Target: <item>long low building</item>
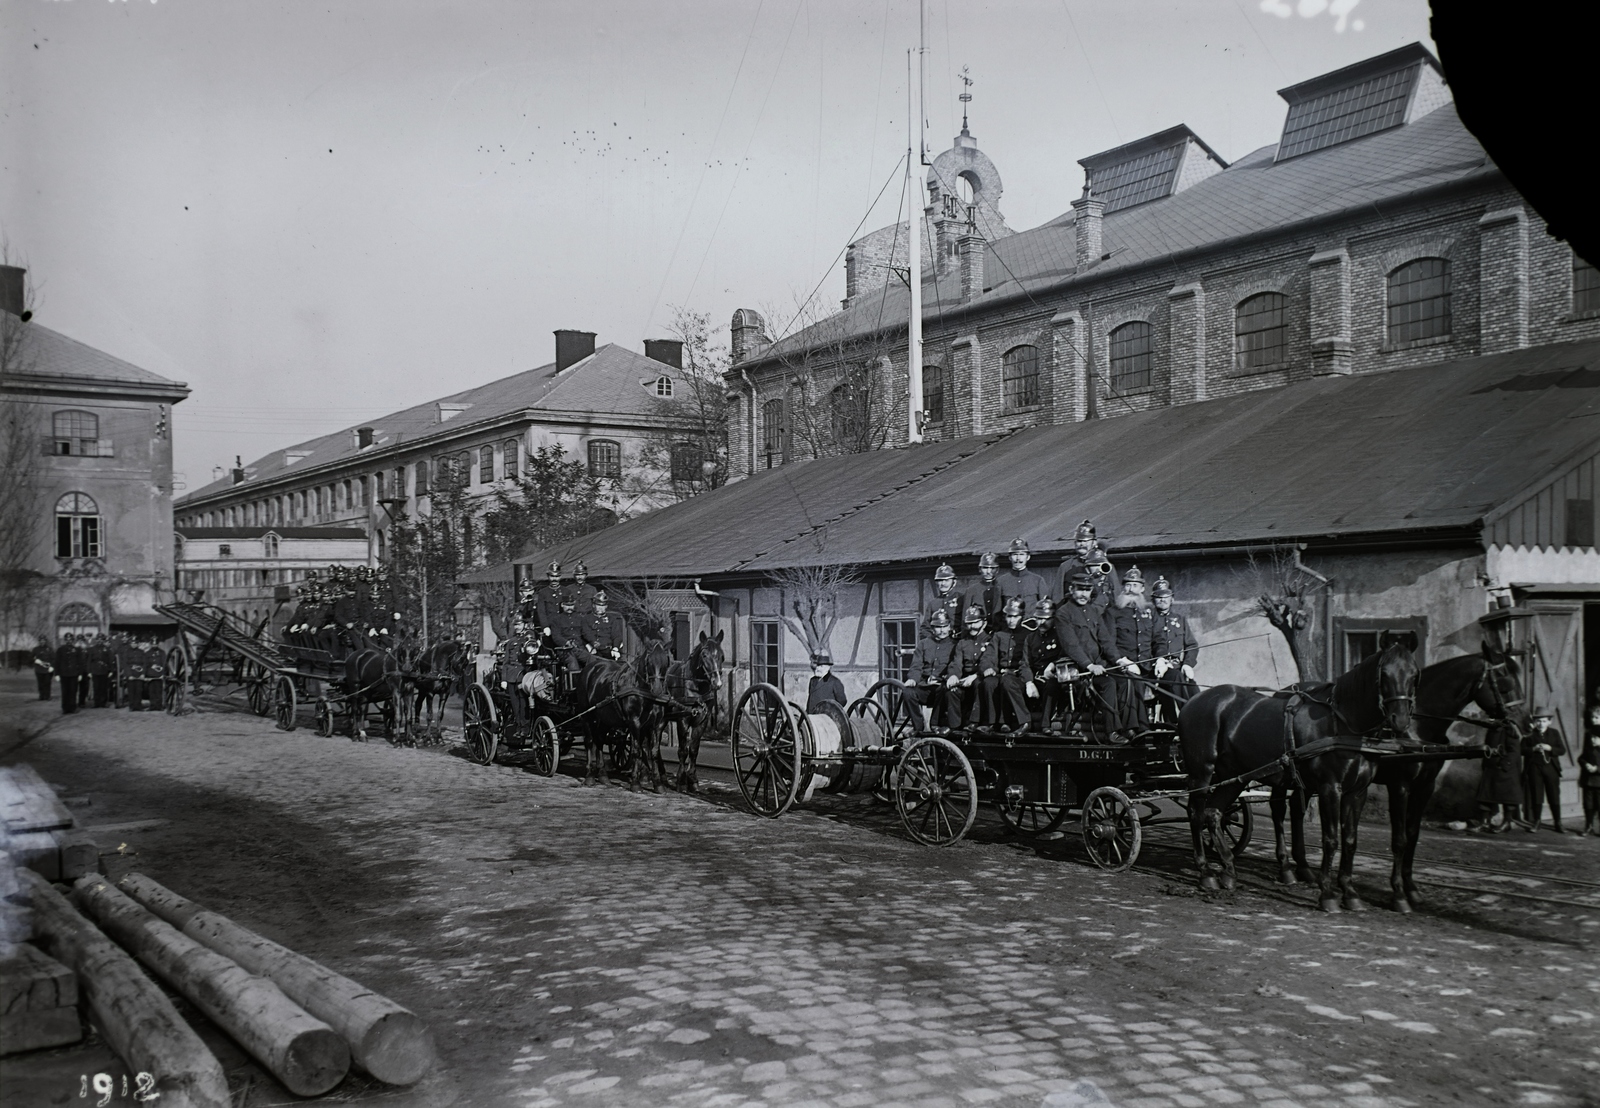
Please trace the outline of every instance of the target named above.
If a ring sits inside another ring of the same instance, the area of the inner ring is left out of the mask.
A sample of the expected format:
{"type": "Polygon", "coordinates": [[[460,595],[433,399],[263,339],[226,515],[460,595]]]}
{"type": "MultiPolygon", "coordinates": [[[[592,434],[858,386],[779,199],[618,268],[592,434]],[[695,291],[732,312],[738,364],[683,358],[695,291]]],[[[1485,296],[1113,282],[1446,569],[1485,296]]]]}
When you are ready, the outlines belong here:
{"type": "Polygon", "coordinates": [[[1298,676],[1286,639],[1266,620],[1258,600],[1287,572],[1308,598],[1308,669],[1342,672],[1393,631],[1412,641],[1423,664],[1479,649],[1481,616],[1504,594],[1535,610],[1540,655],[1530,672],[1535,699],[1552,704],[1566,735],[1579,734],[1587,690],[1600,675],[1600,561],[1594,534],[1594,465],[1600,450],[1600,342],[1551,345],[1406,371],[1314,379],[1278,389],[1098,421],[1043,427],[786,466],[519,561],[533,565],[584,560],[594,578],[646,580],[674,612],[681,644],[697,630],[724,629],[736,670],[730,698],[756,679],[780,685],[792,698],[804,698],[809,652],[791,626],[794,600],[773,577],[803,566],[849,566],[860,579],[840,590],[830,648],[848,691],[857,695],[881,677],[902,676],[937,563],[948,560],[970,580],[979,554],[1025,538],[1046,571],[1070,551],[1077,523],[1091,517],[1114,563],[1169,578],[1201,641],[1200,682],[1282,686],[1298,676]]]}

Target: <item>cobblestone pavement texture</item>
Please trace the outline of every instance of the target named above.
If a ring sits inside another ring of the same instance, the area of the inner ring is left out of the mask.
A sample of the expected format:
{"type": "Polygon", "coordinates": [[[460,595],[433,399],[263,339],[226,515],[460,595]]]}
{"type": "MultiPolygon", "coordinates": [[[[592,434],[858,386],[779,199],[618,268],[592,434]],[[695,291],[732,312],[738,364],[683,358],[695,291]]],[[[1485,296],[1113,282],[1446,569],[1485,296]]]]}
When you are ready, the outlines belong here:
{"type": "MultiPolygon", "coordinates": [[[[1067,846],[1054,858],[991,838],[940,850],[915,845],[869,814],[867,798],[768,822],[726,800],[632,793],[471,763],[449,753],[281,732],[246,713],[132,714],[103,710],[57,719],[6,680],[5,713],[50,726],[4,757],[29,761],[64,794],[88,797],[83,822],[111,826],[154,817],[171,822],[102,836],[103,865],[113,877],[134,868],[401,1001],[433,1024],[443,1067],[420,1101],[479,1105],[890,1106],[1043,1105],[1049,1108],[1337,1105],[1600,1105],[1600,971],[1594,947],[1600,913],[1458,897],[1434,912],[1319,915],[1308,892],[1250,888],[1206,899],[1169,849],[1157,872],[1099,873],[1067,846]]],[[[1572,875],[1600,881],[1600,840],[1542,835],[1517,843],[1572,875]]],[[[261,1079],[248,1104],[287,1102],[261,1079]]],[[[1368,850],[1383,850],[1387,837],[1368,827],[1368,850]]]]}

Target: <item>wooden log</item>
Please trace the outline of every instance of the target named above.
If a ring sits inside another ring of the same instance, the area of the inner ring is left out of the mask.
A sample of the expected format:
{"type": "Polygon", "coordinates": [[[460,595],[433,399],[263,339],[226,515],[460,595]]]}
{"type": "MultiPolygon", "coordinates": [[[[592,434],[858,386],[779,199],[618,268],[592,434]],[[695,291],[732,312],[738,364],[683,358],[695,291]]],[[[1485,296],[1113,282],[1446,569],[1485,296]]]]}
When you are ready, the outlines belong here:
{"type": "Polygon", "coordinates": [[[232,1102],[223,1068],[159,988],[149,980],[129,956],[80,915],[63,896],[37,875],[25,872],[21,875],[31,894],[36,934],[49,953],[76,973],[80,995],[86,1000],[90,1016],[106,1040],[133,1071],[152,1074],[163,1108],[231,1108],[232,1102]]]}
{"type": "Polygon", "coordinates": [[[5,849],[16,865],[33,871],[48,881],[57,881],[61,879],[60,846],[48,831],[31,832],[10,834],[6,839],[5,849]]]}
{"type": "Polygon", "coordinates": [[[436,1055],[431,1033],[421,1019],[396,1003],[298,953],[269,940],[170,891],[142,874],[127,874],[118,887],[187,936],[234,960],[250,972],[270,978],[291,998],[338,1031],[350,1045],[354,1062],[373,1077],[388,1084],[409,1085],[419,1080],[432,1066],[436,1055]]]}
{"type": "Polygon", "coordinates": [[[301,1096],[318,1096],[331,1090],[345,1078],[351,1061],[348,1046],[333,1030],[288,999],[271,980],[252,975],[232,961],[185,936],[96,875],[80,879],[73,894],[75,902],[108,933],[228,1033],[292,1092],[301,1096]]]}
{"type": "Polygon", "coordinates": [[[0,769],[0,821],[14,834],[72,827],[75,822],[73,815],[59,800],[51,787],[43,781],[32,767],[26,763],[0,769]]]}

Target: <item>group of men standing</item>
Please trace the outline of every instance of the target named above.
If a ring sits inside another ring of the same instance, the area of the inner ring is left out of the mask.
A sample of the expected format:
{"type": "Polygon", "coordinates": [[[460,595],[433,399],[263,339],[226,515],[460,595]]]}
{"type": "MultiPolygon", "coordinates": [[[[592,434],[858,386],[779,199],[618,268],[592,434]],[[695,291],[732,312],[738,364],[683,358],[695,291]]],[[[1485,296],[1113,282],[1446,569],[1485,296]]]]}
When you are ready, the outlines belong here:
{"type": "Polygon", "coordinates": [[[1055,573],[1053,585],[1028,568],[1031,552],[1023,538],[1010,543],[1010,570],[1000,571],[998,557],[986,552],[979,560],[979,579],[958,592],[953,567],[941,564],[935,574],[935,594],[924,613],[909,675],[907,697],[931,710],[934,729],[982,725],[1004,732],[1032,730],[1038,701],[1038,727],[1059,732],[1065,723],[1057,713],[1077,714],[1081,725],[1112,738],[1134,734],[1149,727],[1154,709],[1174,720],[1177,708],[1198,690],[1193,677],[1199,647],[1186,619],[1172,610],[1173,590],[1165,578],[1158,578],[1146,598],[1143,576],[1136,566],[1121,575],[1100,549],[1093,524],[1086,519],[1075,532],[1075,548],[1055,573]]]}
{"type": "Polygon", "coordinates": [[[40,700],[51,700],[52,684],[58,679],[63,714],[72,714],[82,707],[104,708],[112,702],[113,682],[120,681],[124,700],[131,711],[141,711],[146,698],[155,710],[164,705],[166,673],[166,650],[153,637],[118,634],[63,634],[60,645],[54,648],[42,635],[31,654],[40,700]]]}

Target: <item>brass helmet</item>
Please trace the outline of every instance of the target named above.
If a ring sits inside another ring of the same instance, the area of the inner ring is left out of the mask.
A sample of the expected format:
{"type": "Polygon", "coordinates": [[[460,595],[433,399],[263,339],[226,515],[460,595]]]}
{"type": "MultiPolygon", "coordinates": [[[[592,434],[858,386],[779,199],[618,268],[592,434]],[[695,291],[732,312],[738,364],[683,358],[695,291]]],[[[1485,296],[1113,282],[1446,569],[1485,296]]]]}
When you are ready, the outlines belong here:
{"type": "Polygon", "coordinates": [[[1152,587],[1151,592],[1152,598],[1173,597],[1173,592],[1172,585],[1162,576],[1158,576],[1152,587]]]}
{"type": "Polygon", "coordinates": [[[1075,540],[1079,541],[1084,540],[1094,541],[1096,538],[1096,529],[1090,520],[1086,519],[1077,528],[1075,534],[1075,540]]]}
{"type": "Polygon", "coordinates": [[[1021,617],[1024,612],[1024,602],[1021,597],[1013,596],[1008,598],[1004,601],[1003,608],[1003,615],[1007,617],[1016,616],[1021,617]]]}
{"type": "Polygon", "coordinates": [[[998,568],[998,558],[993,552],[986,552],[980,556],[979,563],[979,569],[990,568],[998,568]]]}
{"type": "Polygon", "coordinates": [[[947,611],[943,608],[939,608],[932,613],[929,618],[930,627],[936,629],[951,629],[951,620],[947,611]]]}
{"type": "Polygon", "coordinates": [[[986,622],[987,618],[982,608],[977,605],[969,605],[965,610],[963,617],[964,624],[982,624],[986,622]]]}
{"type": "Polygon", "coordinates": [[[935,581],[954,581],[956,575],[952,567],[947,563],[942,563],[935,571],[933,577],[935,581]]]}

